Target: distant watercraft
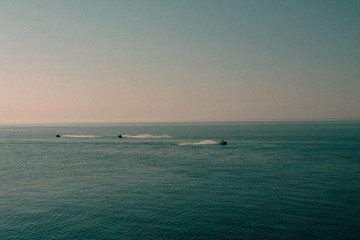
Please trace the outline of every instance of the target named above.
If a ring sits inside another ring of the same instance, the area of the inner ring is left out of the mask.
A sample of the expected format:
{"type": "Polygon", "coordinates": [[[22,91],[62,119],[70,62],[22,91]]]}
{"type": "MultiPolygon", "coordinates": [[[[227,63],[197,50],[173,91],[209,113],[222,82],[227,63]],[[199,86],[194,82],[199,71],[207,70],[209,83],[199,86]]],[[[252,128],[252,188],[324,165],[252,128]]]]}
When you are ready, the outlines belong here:
{"type": "Polygon", "coordinates": [[[124,137],[120,134],[119,136],[118,134],[118,138],[122,138],[124,137]]]}
{"type": "Polygon", "coordinates": [[[57,134],[56,137],[61,137],[61,135],[57,134]]]}
{"type": "Polygon", "coordinates": [[[220,141],[220,145],[226,145],[228,143],[226,141],[222,140],[220,141]]]}

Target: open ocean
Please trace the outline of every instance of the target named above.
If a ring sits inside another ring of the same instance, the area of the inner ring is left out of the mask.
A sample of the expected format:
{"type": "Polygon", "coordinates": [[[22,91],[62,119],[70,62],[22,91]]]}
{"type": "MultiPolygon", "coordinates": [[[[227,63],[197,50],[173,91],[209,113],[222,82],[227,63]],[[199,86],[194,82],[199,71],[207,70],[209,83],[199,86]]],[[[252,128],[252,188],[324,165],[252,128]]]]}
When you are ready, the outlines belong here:
{"type": "Polygon", "coordinates": [[[360,122],[265,122],[120,124],[36,125],[0,125],[0,240],[32,239],[211,239],[360,239],[360,122]],[[228,141],[228,145],[218,145],[221,139],[228,141]],[[117,138],[122,133],[125,138],[117,138]],[[56,133],[63,136],[57,139],[56,133]]]}

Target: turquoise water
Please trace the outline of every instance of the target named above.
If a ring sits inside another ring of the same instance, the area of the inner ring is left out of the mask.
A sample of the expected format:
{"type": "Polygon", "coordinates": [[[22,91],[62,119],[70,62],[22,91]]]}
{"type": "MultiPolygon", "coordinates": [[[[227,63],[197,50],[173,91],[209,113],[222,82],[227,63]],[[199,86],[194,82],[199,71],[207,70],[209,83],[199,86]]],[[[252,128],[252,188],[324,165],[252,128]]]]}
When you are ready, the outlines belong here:
{"type": "Polygon", "coordinates": [[[115,124],[47,126],[0,126],[0,239],[357,239],[360,235],[360,122],[242,122],[236,123],[115,124]],[[224,146],[217,144],[222,139],[229,142],[224,146]],[[61,138],[55,138],[56,134],[62,134],[61,138]],[[125,138],[117,138],[120,133],[125,138]]]}

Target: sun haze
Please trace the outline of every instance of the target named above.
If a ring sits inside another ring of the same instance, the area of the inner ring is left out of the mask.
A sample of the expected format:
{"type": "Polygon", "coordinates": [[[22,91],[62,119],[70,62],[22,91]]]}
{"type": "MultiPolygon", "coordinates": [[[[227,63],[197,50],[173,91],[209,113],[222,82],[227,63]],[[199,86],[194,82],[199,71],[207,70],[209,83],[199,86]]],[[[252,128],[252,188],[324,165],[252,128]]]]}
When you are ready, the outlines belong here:
{"type": "Polygon", "coordinates": [[[0,11],[0,64],[1,68],[0,75],[0,123],[116,122],[177,121],[295,120],[360,119],[360,63],[360,1],[188,1],[136,1],[53,1],[21,0],[15,1],[2,1],[0,11]]]}

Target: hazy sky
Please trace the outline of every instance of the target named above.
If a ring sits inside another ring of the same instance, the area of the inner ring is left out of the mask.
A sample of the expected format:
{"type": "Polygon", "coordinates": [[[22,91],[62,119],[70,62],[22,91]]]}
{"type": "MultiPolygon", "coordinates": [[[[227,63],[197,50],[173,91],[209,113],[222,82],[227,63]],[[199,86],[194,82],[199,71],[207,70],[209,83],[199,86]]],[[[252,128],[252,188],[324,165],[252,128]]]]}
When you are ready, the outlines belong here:
{"type": "Polygon", "coordinates": [[[305,120],[360,119],[360,1],[305,0],[301,1],[187,0],[131,0],[127,1],[51,0],[1,0],[0,5],[0,123],[89,122],[178,121],[269,120],[305,120]]]}

